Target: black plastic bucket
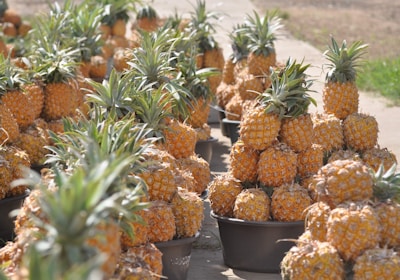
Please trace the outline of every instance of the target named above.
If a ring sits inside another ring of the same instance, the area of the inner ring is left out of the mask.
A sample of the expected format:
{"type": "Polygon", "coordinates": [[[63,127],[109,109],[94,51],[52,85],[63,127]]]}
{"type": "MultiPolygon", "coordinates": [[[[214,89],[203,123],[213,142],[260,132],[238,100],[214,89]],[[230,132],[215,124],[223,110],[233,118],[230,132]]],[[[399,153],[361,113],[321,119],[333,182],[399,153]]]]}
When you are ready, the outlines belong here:
{"type": "Polygon", "coordinates": [[[223,124],[225,125],[229,135],[231,142],[231,144],[233,144],[238,140],[239,136],[239,129],[240,121],[230,120],[226,118],[225,117],[222,121],[223,124]]]}
{"type": "Polygon", "coordinates": [[[10,217],[10,212],[20,208],[25,198],[29,195],[29,191],[25,192],[27,193],[21,195],[5,198],[0,200],[0,246],[2,246],[8,241],[12,241],[14,237],[14,223],[15,217],[10,217]]]}
{"type": "Polygon", "coordinates": [[[159,242],[155,243],[156,247],[162,252],[162,258],[163,268],[162,272],[164,277],[165,275],[170,280],[186,280],[189,268],[191,253],[192,245],[195,240],[200,236],[198,232],[194,237],[178,239],[164,242],[159,242]]]}
{"type": "Polygon", "coordinates": [[[195,149],[195,153],[199,155],[205,160],[209,163],[210,163],[212,159],[213,147],[213,145],[219,140],[216,138],[212,137],[206,140],[198,140],[196,143],[195,149]]]}
{"type": "Polygon", "coordinates": [[[254,272],[267,273],[275,273],[280,272],[280,264],[287,251],[296,244],[289,241],[277,241],[283,239],[297,239],[304,231],[304,221],[294,222],[277,222],[273,221],[261,222],[251,222],[238,219],[223,217],[216,215],[211,212],[211,217],[217,219],[222,246],[224,263],[230,268],[254,272]]]}

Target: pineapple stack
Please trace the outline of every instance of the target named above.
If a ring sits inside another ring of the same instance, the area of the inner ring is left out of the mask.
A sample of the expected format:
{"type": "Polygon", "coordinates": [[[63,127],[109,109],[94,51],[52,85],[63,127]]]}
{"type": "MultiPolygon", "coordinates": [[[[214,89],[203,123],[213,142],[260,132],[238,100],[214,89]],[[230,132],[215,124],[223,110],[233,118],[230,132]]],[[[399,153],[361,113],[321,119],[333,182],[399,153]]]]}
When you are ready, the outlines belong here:
{"type": "Polygon", "coordinates": [[[307,112],[309,105],[314,101],[308,94],[311,83],[306,79],[305,70],[309,67],[289,58],[284,68],[278,72],[274,70],[270,77],[272,83],[270,88],[261,93],[246,109],[246,113],[242,116],[239,134],[241,138],[231,147],[230,158],[230,166],[227,174],[220,178],[213,180],[209,186],[209,196],[212,210],[218,215],[238,218],[253,221],[302,221],[305,217],[303,213],[313,202],[306,188],[299,184],[300,177],[316,173],[322,165],[323,156],[322,150],[312,144],[313,127],[311,117],[307,112]]]}
{"type": "Polygon", "coordinates": [[[399,198],[399,175],[396,171],[397,161],[395,155],[385,148],[380,148],[378,144],[378,124],[373,116],[358,111],[358,91],[355,84],[356,72],[361,57],[366,47],[357,41],[348,47],[345,41],[339,46],[332,37],[332,44],[324,54],[330,62],[323,93],[324,113],[313,115],[315,141],[323,147],[324,155],[324,165],[312,176],[304,180],[304,186],[308,188],[314,203],[306,210],[306,231],[299,238],[296,245],[289,251],[281,263],[283,279],[308,279],[325,278],[344,279],[349,276],[358,279],[377,279],[383,277],[394,280],[400,276],[398,248],[400,231],[393,222],[398,220],[399,198]],[[301,264],[308,262],[313,264],[307,267],[301,264]],[[323,261],[329,255],[330,261],[323,261]]]}

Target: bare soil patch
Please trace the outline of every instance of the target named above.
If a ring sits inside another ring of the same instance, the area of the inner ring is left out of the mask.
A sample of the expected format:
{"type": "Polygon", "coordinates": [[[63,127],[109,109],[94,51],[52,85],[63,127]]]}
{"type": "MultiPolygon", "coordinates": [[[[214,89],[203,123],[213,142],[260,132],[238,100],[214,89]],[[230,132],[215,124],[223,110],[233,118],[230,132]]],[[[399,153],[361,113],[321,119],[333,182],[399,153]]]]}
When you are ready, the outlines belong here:
{"type": "Polygon", "coordinates": [[[291,1],[271,0],[252,0],[257,9],[263,12],[267,10],[279,9],[285,17],[283,23],[288,31],[295,37],[311,44],[322,51],[326,50],[330,40],[330,34],[334,37],[339,44],[345,39],[349,44],[355,41],[359,40],[369,45],[368,50],[367,58],[371,59],[396,58],[400,56],[400,1],[384,0],[302,0],[291,1]]]}

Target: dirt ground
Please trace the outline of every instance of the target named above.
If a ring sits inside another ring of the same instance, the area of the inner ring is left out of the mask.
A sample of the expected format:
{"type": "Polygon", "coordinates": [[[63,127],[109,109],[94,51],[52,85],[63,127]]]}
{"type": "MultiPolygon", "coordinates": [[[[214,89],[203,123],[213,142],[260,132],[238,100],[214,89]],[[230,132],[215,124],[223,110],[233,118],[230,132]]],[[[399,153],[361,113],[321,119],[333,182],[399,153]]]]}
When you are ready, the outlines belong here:
{"type": "Polygon", "coordinates": [[[327,49],[329,42],[332,34],[339,44],[344,40],[349,44],[357,40],[359,40],[369,45],[367,59],[384,58],[392,58],[400,56],[400,1],[386,0],[298,0],[291,1],[271,0],[252,0],[255,6],[262,11],[268,10],[279,9],[284,19],[282,23],[289,32],[297,38],[308,42],[322,51],[327,49]]]}

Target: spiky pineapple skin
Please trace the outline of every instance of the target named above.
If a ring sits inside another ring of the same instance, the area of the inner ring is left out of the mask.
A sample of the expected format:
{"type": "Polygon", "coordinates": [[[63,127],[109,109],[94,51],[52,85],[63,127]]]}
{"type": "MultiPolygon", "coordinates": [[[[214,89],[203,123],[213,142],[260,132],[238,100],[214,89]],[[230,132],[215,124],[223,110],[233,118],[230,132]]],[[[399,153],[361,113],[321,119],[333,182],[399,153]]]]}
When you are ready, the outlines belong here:
{"type": "Polygon", "coordinates": [[[334,209],[330,213],[327,224],[327,241],[333,245],[337,249],[341,256],[346,261],[353,261],[366,250],[373,248],[378,246],[381,236],[381,225],[379,224],[379,220],[373,207],[365,203],[360,203],[348,202],[339,205],[334,209]]]}
{"type": "Polygon", "coordinates": [[[264,185],[270,187],[278,187],[286,183],[290,183],[294,180],[297,173],[297,154],[290,149],[286,144],[282,143],[277,143],[261,152],[260,155],[257,166],[258,181],[264,185]]]}
{"type": "Polygon", "coordinates": [[[332,245],[327,242],[311,241],[304,244],[300,244],[291,248],[287,253],[283,259],[280,266],[282,279],[288,280],[303,279],[333,279],[337,280],[344,279],[345,273],[344,264],[337,251],[332,245]]]}
{"type": "Polygon", "coordinates": [[[231,174],[227,173],[227,174],[217,176],[210,184],[208,188],[209,192],[208,197],[210,201],[211,209],[215,214],[228,217],[232,217],[233,215],[234,204],[237,196],[242,190],[243,188],[239,180],[233,177],[231,174]]]}
{"type": "Polygon", "coordinates": [[[371,115],[362,113],[353,113],[347,117],[343,122],[343,133],[346,146],[356,151],[364,151],[368,149],[371,149],[377,145],[378,139],[378,134],[379,130],[378,125],[376,118],[371,115]]]}
{"type": "Polygon", "coordinates": [[[290,222],[297,221],[301,221],[305,219],[304,211],[312,204],[312,200],[308,193],[308,191],[297,183],[284,184],[274,189],[271,199],[271,211],[273,219],[277,221],[290,222]]]}
{"type": "Polygon", "coordinates": [[[335,150],[343,148],[344,144],[344,140],[342,124],[341,120],[336,117],[332,114],[325,114],[317,113],[312,115],[313,127],[314,134],[313,143],[318,144],[322,146],[325,152],[331,152],[335,150]]]}
{"type": "Polygon", "coordinates": [[[296,152],[301,152],[305,150],[311,146],[314,136],[313,123],[310,114],[304,114],[300,116],[295,118],[287,118],[282,120],[281,129],[279,134],[281,141],[285,143],[290,147],[296,152]]]}
{"type": "Polygon", "coordinates": [[[259,152],[246,146],[240,139],[232,145],[230,152],[230,156],[229,161],[230,161],[229,170],[233,176],[242,182],[251,182],[255,183],[257,180],[257,168],[259,157],[259,152]]]}
{"type": "Polygon", "coordinates": [[[325,84],[323,91],[323,104],[324,112],[326,113],[335,115],[339,119],[343,120],[349,115],[358,112],[359,100],[359,95],[357,87],[354,82],[348,82],[344,83],[338,82],[329,82],[325,84]]]}
{"type": "Polygon", "coordinates": [[[266,193],[262,189],[258,188],[250,188],[242,190],[237,196],[234,205],[233,214],[235,218],[242,219],[248,221],[256,221],[261,222],[270,220],[270,199],[266,193]]]}
{"type": "Polygon", "coordinates": [[[74,89],[72,86],[67,83],[49,83],[44,87],[45,95],[43,112],[43,116],[48,120],[53,120],[68,116],[72,110],[71,111],[72,105],[72,97],[74,89]]]}
{"type": "Polygon", "coordinates": [[[316,201],[323,201],[329,204],[333,208],[339,204],[349,200],[356,201],[362,201],[372,198],[373,188],[373,184],[372,177],[370,176],[368,167],[359,161],[349,160],[336,160],[321,167],[317,174],[316,174],[308,187],[311,193],[312,198],[316,201]]]}
{"type": "Polygon", "coordinates": [[[243,116],[240,127],[239,134],[244,143],[254,149],[259,150],[263,150],[270,146],[276,139],[279,133],[281,126],[281,122],[277,114],[269,114],[265,113],[265,108],[261,106],[257,106],[253,109],[249,109],[243,116]]]}

